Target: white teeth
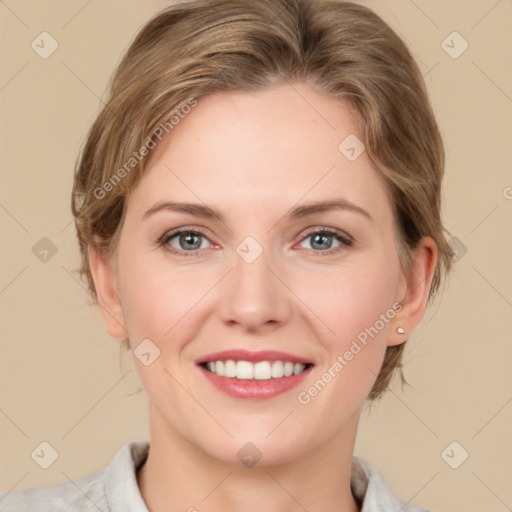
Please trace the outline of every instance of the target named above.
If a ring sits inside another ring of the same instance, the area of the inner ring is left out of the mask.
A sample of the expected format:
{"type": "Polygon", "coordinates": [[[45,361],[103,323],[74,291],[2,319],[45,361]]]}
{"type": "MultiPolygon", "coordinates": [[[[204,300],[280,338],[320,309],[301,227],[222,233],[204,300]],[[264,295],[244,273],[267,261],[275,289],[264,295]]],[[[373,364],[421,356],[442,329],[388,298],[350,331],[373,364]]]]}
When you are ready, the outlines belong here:
{"type": "Polygon", "coordinates": [[[236,371],[236,365],[234,361],[233,360],[229,360],[225,362],[224,369],[224,376],[227,377],[232,377],[230,378],[236,377],[237,372],[236,371]]]}
{"type": "Polygon", "coordinates": [[[284,367],[282,362],[280,361],[276,361],[272,364],[271,373],[271,377],[276,378],[280,378],[284,376],[284,367]]]}
{"type": "Polygon", "coordinates": [[[296,363],[294,367],[293,374],[296,375],[300,373],[305,369],[305,365],[303,364],[296,363]]]}
{"type": "Polygon", "coordinates": [[[253,364],[249,362],[245,361],[238,361],[236,364],[236,377],[239,379],[253,379],[253,375],[254,373],[253,368],[253,364]]]}
{"type": "Polygon", "coordinates": [[[263,362],[259,362],[254,365],[254,379],[261,380],[267,380],[271,378],[271,366],[270,362],[264,361],[263,362]]]}
{"type": "Polygon", "coordinates": [[[253,363],[246,361],[240,361],[229,360],[225,361],[211,361],[207,362],[206,366],[208,370],[220,376],[245,380],[268,380],[272,378],[277,378],[286,377],[302,373],[305,369],[306,365],[298,363],[275,361],[264,361],[253,363]]]}

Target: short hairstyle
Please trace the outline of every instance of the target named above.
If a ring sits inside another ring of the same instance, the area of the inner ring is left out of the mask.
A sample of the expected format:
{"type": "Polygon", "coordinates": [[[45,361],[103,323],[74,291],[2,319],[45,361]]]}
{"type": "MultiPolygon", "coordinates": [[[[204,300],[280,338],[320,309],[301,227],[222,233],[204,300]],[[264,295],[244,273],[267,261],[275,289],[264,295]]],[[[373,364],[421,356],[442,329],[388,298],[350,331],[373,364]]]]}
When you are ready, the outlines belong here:
{"type": "MultiPolygon", "coordinates": [[[[406,273],[411,272],[411,254],[422,236],[431,236],[438,246],[438,258],[429,295],[429,303],[439,287],[442,276],[450,270],[453,252],[446,238],[441,219],[441,188],[445,159],[443,144],[420,70],[403,41],[378,15],[364,6],[341,0],[191,0],[172,4],[149,20],[135,37],[109,81],[107,101],[91,127],[76,163],[72,200],[72,207],[81,253],[81,274],[86,277],[91,296],[98,301],[88,258],[88,245],[93,244],[109,256],[115,248],[126,210],[127,198],[142,177],[152,149],[161,139],[164,131],[172,136],[172,129],[202,96],[218,92],[256,92],[278,84],[303,82],[322,95],[346,101],[355,112],[359,130],[372,164],[384,180],[392,203],[400,264],[406,273]]],[[[395,370],[399,370],[402,384],[406,383],[402,369],[403,344],[387,347],[382,367],[367,398],[372,402],[386,390],[395,370]]]]}

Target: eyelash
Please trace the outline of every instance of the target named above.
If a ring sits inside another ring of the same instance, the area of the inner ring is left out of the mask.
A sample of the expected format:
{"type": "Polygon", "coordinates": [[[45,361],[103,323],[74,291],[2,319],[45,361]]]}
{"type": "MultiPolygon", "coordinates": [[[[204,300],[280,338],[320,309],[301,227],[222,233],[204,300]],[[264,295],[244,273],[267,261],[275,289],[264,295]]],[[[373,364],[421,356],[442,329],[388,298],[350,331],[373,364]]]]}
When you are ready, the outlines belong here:
{"type": "MultiPolygon", "coordinates": [[[[322,228],[307,232],[302,239],[301,242],[314,235],[321,234],[332,236],[342,245],[338,247],[324,251],[313,249],[307,249],[323,256],[331,255],[353,245],[354,239],[348,235],[342,233],[336,230],[329,228],[322,228]]],[[[193,251],[188,251],[178,250],[171,246],[167,245],[171,239],[184,234],[189,234],[198,235],[207,239],[208,239],[207,234],[198,228],[192,229],[182,229],[164,234],[158,241],[158,246],[166,246],[165,249],[176,255],[188,257],[196,255],[204,249],[197,249],[193,251]]]]}

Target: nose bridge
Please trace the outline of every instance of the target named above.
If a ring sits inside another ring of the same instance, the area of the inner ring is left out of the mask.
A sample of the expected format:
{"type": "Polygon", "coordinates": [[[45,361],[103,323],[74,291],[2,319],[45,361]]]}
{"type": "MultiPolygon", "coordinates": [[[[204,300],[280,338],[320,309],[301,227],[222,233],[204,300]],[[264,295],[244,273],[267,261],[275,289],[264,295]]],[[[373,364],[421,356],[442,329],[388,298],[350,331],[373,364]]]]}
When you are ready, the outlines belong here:
{"type": "Polygon", "coordinates": [[[222,292],[220,311],[222,318],[225,322],[236,323],[250,330],[254,330],[270,324],[276,324],[284,322],[291,311],[290,299],[287,290],[276,276],[273,268],[279,266],[269,247],[263,247],[254,237],[247,237],[236,248],[233,261],[233,268],[222,292]]]}

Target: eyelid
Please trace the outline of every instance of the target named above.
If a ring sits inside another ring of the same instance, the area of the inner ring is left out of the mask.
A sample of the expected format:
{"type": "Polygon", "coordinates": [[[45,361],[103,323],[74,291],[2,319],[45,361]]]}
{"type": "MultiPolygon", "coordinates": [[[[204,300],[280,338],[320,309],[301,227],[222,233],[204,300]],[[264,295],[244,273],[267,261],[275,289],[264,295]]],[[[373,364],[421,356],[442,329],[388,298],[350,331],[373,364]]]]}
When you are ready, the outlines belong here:
{"type": "MultiPolygon", "coordinates": [[[[202,228],[195,226],[183,226],[165,232],[157,241],[159,246],[165,246],[172,253],[180,255],[193,256],[206,250],[204,249],[196,249],[192,251],[187,251],[168,247],[168,242],[172,239],[181,234],[187,233],[191,233],[199,235],[205,238],[213,245],[218,245],[210,239],[210,235],[202,228]]],[[[355,240],[352,236],[344,231],[334,228],[319,225],[303,231],[299,241],[294,246],[299,245],[310,236],[316,234],[327,234],[334,237],[346,248],[352,246],[355,240]]],[[[339,252],[341,248],[336,248],[323,251],[312,249],[306,249],[306,251],[312,251],[316,254],[322,254],[327,255],[339,252]]],[[[295,238],[300,235],[296,235],[295,238]]]]}
{"type": "MultiPolygon", "coordinates": [[[[185,233],[192,233],[200,235],[208,240],[212,245],[217,245],[211,239],[212,237],[202,228],[195,226],[183,226],[178,228],[177,228],[166,231],[162,236],[158,238],[157,242],[158,246],[162,246],[167,245],[170,240],[179,235],[185,233]]],[[[194,254],[194,252],[200,252],[203,250],[187,251],[174,250],[168,249],[172,252],[176,252],[190,254],[194,254]]]]}
{"type": "Polygon", "coordinates": [[[341,244],[337,247],[325,250],[309,249],[303,249],[310,254],[312,253],[316,256],[335,256],[344,251],[352,247],[355,241],[354,237],[353,237],[347,233],[336,228],[332,228],[325,226],[317,226],[307,230],[302,235],[299,242],[295,245],[300,245],[307,239],[313,235],[318,234],[326,234],[336,239],[341,244]]]}
{"type": "Polygon", "coordinates": [[[308,236],[312,234],[321,233],[326,233],[339,236],[343,238],[348,242],[352,243],[356,240],[351,235],[346,232],[339,229],[325,226],[315,226],[315,227],[307,229],[302,236],[302,240],[308,236]]]}

